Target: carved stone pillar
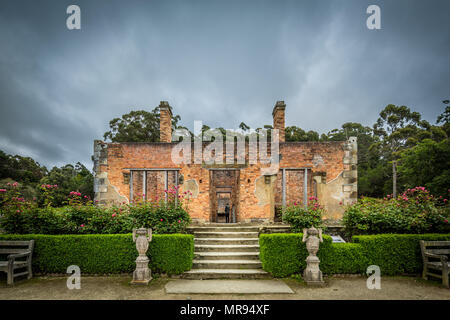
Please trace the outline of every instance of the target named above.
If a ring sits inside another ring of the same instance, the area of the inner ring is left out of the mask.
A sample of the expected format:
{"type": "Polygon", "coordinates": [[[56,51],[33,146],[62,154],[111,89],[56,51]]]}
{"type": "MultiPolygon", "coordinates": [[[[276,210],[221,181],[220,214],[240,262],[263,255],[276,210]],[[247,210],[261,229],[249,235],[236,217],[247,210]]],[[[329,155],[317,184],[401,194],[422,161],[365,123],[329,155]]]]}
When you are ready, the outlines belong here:
{"type": "Polygon", "coordinates": [[[133,279],[131,284],[147,284],[152,279],[151,275],[151,271],[148,266],[149,260],[146,254],[149,246],[149,243],[152,239],[152,230],[144,228],[139,228],[137,229],[133,229],[133,240],[136,244],[136,248],[139,254],[136,260],[136,269],[133,273],[133,279]]]}

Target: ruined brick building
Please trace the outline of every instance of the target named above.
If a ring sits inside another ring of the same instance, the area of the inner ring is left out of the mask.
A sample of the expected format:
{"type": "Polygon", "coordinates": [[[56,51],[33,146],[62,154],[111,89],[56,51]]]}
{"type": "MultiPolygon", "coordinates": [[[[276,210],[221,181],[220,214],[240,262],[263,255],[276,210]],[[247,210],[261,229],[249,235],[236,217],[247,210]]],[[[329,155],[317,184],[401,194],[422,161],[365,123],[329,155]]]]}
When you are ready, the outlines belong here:
{"type": "MultiPolygon", "coordinates": [[[[218,222],[218,215],[227,203],[231,209],[230,222],[273,221],[278,219],[279,208],[295,201],[304,204],[312,196],[316,196],[327,211],[325,219],[338,219],[342,217],[343,210],[341,205],[353,202],[357,197],[357,139],[351,136],[348,141],[330,142],[285,142],[285,112],[286,106],[283,101],[278,101],[273,110],[273,128],[279,130],[279,167],[274,171],[269,164],[258,163],[253,164],[248,161],[248,154],[244,164],[207,165],[206,163],[176,164],[171,158],[172,148],[180,142],[172,142],[171,109],[166,101],[160,104],[160,142],[148,143],[107,143],[96,139],[94,147],[95,198],[100,204],[127,203],[141,199],[154,200],[166,198],[165,190],[178,185],[180,193],[190,191],[189,213],[194,221],[205,222],[218,222]]],[[[202,143],[202,149],[207,148],[208,143],[202,143]]],[[[246,143],[246,154],[250,151],[246,143]]]]}

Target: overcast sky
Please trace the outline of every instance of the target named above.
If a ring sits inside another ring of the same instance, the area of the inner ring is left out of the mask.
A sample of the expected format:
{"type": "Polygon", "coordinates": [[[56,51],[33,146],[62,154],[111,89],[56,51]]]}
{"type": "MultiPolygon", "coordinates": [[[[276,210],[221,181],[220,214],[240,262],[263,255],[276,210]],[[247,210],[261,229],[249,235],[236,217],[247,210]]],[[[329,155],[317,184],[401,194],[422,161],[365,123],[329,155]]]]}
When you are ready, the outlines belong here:
{"type": "Polygon", "coordinates": [[[387,104],[406,105],[433,123],[444,108],[442,100],[450,98],[450,1],[397,1],[332,0],[290,1],[202,1],[196,0],[170,1],[39,1],[1,0],[0,8],[0,148],[8,153],[30,156],[48,167],[80,161],[92,169],[93,139],[102,139],[110,120],[132,110],[152,110],[162,100],[167,100],[181,118],[182,124],[192,129],[194,120],[200,120],[212,127],[237,128],[241,120],[254,128],[272,123],[271,110],[278,99],[286,101],[286,124],[325,133],[350,121],[372,126],[380,112],[387,104]],[[66,26],[66,9],[72,3],[81,7],[81,30],[68,30],[66,26]],[[366,26],[367,8],[372,3],[381,7],[381,30],[369,30],[366,26]]]}

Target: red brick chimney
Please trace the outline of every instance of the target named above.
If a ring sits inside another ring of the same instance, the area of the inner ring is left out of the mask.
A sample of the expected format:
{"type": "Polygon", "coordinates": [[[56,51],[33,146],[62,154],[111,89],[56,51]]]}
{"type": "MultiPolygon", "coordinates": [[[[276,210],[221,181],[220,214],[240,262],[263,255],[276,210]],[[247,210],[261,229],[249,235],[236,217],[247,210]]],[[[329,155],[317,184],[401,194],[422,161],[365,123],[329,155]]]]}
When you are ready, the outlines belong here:
{"type": "Polygon", "coordinates": [[[285,112],[286,104],[282,101],[277,101],[274,108],[272,113],[273,117],[273,128],[279,130],[279,142],[285,142],[285,112]]]}
{"type": "Polygon", "coordinates": [[[167,101],[161,101],[159,106],[160,114],[160,142],[171,142],[172,140],[172,114],[171,109],[167,101]]]}

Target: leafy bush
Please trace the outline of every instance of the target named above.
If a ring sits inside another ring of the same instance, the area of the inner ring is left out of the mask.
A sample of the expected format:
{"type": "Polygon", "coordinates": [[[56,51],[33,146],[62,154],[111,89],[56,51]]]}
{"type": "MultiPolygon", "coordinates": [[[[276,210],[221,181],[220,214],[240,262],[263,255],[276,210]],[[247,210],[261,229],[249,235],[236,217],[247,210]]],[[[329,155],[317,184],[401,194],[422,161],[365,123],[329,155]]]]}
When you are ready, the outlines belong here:
{"type": "Polygon", "coordinates": [[[383,234],[381,235],[370,235],[354,236],[352,241],[362,245],[363,253],[367,258],[369,265],[379,265],[382,274],[391,275],[405,273],[421,273],[423,265],[419,240],[437,241],[439,240],[450,241],[450,234],[383,234]]]}
{"type": "Polygon", "coordinates": [[[303,204],[295,202],[291,205],[287,206],[283,209],[282,218],[283,222],[289,223],[291,225],[293,232],[302,232],[304,228],[308,228],[313,226],[317,228],[324,228],[322,217],[324,209],[319,203],[317,197],[310,197],[309,199],[308,206],[305,208],[303,204]]]}
{"type": "Polygon", "coordinates": [[[417,187],[408,190],[394,199],[389,194],[385,199],[363,198],[356,203],[346,208],[343,219],[346,231],[349,235],[366,234],[395,233],[450,233],[449,219],[450,211],[447,199],[433,197],[424,187],[417,187]]]}
{"type": "Polygon", "coordinates": [[[305,260],[308,254],[305,246],[302,242],[302,234],[261,234],[259,238],[260,252],[260,259],[264,270],[277,277],[284,277],[299,272],[305,268],[305,260]]]}
{"type": "MultiPolygon", "coordinates": [[[[0,240],[35,240],[35,246],[32,263],[34,272],[45,273],[66,273],[67,267],[71,265],[78,265],[82,273],[93,274],[116,273],[131,273],[135,268],[135,260],[138,255],[135,244],[132,240],[131,234],[99,235],[54,235],[29,234],[25,235],[0,235],[0,240]]],[[[194,252],[194,243],[192,235],[172,234],[168,235],[154,235],[147,253],[150,260],[150,267],[153,272],[173,274],[178,274],[191,269],[194,252]]]]}
{"type": "MultiPolygon", "coordinates": [[[[14,189],[5,190],[0,197],[3,202],[0,213],[0,227],[5,233],[26,234],[114,234],[129,233],[135,228],[142,227],[151,228],[155,234],[176,233],[183,233],[191,221],[182,197],[177,201],[171,196],[167,202],[162,200],[158,202],[142,201],[134,204],[109,207],[96,206],[87,196],[82,197],[81,193],[71,192],[67,201],[68,205],[58,208],[54,208],[49,205],[43,208],[38,208],[36,203],[19,197],[14,193],[14,189]]],[[[54,189],[45,187],[46,191],[54,189]]],[[[50,204],[51,200],[45,202],[50,204]]]]}
{"type": "MultiPolygon", "coordinates": [[[[324,242],[320,244],[318,255],[320,262],[320,268],[324,274],[344,273],[348,274],[352,273],[363,274],[369,265],[379,265],[382,274],[391,275],[406,273],[420,273],[423,265],[420,249],[419,240],[450,240],[450,234],[423,234],[419,235],[395,234],[354,236],[354,243],[332,243],[331,237],[324,235],[324,242]]],[[[306,266],[305,260],[308,254],[305,245],[302,241],[303,234],[261,234],[259,239],[260,247],[260,257],[263,269],[276,277],[283,277],[302,272],[306,266]]]]}
{"type": "MultiPolygon", "coordinates": [[[[294,233],[292,234],[261,234],[259,239],[260,247],[260,258],[264,270],[270,273],[276,277],[285,277],[289,275],[302,272],[306,267],[306,259],[308,255],[305,243],[302,242],[303,233],[294,233]]],[[[331,236],[323,235],[323,241],[320,245],[318,253],[321,271],[326,274],[343,273],[363,273],[368,265],[365,258],[360,244],[350,243],[332,243],[331,236]]]]}

